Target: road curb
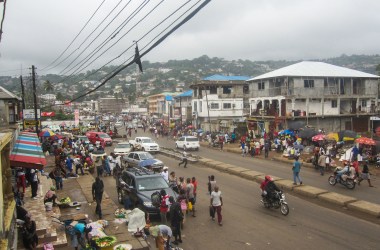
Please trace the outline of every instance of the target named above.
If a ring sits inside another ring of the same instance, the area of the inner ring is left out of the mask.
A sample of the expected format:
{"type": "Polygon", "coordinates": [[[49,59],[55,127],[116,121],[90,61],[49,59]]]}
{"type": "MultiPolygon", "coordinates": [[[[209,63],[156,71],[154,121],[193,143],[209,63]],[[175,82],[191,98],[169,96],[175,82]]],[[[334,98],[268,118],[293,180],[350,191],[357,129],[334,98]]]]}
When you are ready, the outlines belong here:
{"type": "MultiPolygon", "coordinates": [[[[279,187],[293,193],[306,198],[311,198],[315,200],[320,200],[336,207],[343,207],[348,210],[360,213],[371,217],[380,218],[380,205],[362,200],[357,200],[356,198],[344,195],[307,185],[293,185],[293,181],[281,178],[275,176],[271,176],[279,187]]],[[[265,177],[265,174],[254,170],[251,170],[217,161],[205,158],[200,158],[197,162],[197,164],[203,166],[215,169],[219,171],[231,174],[257,183],[261,183],[265,177]]],[[[169,152],[160,151],[160,153],[169,157],[175,158],[175,156],[171,156],[169,152]]],[[[275,160],[291,163],[291,161],[286,159],[278,159],[278,157],[274,157],[275,160]]],[[[303,166],[312,167],[314,166],[309,163],[304,163],[303,166]]]]}

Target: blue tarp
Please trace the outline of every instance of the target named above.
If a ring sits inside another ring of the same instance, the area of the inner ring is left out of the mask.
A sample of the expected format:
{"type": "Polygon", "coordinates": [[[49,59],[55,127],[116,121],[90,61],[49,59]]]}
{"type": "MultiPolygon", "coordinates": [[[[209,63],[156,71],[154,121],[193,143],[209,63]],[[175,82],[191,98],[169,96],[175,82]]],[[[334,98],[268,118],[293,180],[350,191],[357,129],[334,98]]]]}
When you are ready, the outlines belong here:
{"type": "Polygon", "coordinates": [[[176,99],[180,97],[192,97],[193,94],[193,90],[189,90],[187,91],[182,93],[174,97],[176,99]]]}

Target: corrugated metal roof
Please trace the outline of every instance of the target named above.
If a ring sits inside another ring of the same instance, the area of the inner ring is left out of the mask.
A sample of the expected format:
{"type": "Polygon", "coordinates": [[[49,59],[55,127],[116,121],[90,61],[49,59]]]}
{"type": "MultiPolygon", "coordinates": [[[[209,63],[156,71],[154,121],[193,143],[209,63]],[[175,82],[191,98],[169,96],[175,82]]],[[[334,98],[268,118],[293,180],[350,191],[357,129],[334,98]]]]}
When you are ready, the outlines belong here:
{"type": "Polygon", "coordinates": [[[245,76],[232,76],[216,75],[218,74],[210,76],[209,76],[202,79],[202,80],[209,81],[245,81],[249,79],[251,77],[245,76]]]}
{"type": "Polygon", "coordinates": [[[187,91],[182,93],[174,97],[174,98],[185,97],[192,97],[193,93],[193,90],[189,90],[187,91]]]}
{"type": "Polygon", "coordinates": [[[2,87],[0,87],[0,99],[15,99],[22,100],[14,94],[2,87]]]}
{"type": "Polygon", "coordinates": [[[165,96],[165,100],[168,101],[172,101],[173,99],[174,98],[170,95],[166,95],[168,96],[165,96]]]}
{"type": "Polygon", "coordinates": [[[303,62],[298,63],[272,71],[256,77],[249,79],[248,81],[258,80],[262,79],[288,76],[311,77],[343,77],[366,78],[380,78],[379,76],[359,71],[322,62],[303,61],[303,62]]]}

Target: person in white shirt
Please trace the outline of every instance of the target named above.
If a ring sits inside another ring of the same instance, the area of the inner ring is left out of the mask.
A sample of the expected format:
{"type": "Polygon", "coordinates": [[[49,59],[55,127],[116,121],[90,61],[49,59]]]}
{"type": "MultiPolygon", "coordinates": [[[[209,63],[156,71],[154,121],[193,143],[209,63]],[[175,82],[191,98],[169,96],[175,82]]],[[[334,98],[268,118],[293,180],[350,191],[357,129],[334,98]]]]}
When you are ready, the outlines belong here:
{"type": "Polygon", "coordinates": [[[210,203],[213,209],[212,217],[211,215],[213,221],[214,219],[215,211],[217,214],[218,223],[221,227],[222,225],[222,219],[221,210],[223,205],[222,194],[220,190],[219,192],[219,187],[215,185],[214,190],[211,194],[210,203]]]}
{"type": "Polygon", "coordinates": [[[161,174],[168,183],[169,181],[169,179],[168,168],[169,167],[165,166],[163,168],[163,172],[162,170],[161,174]]]}

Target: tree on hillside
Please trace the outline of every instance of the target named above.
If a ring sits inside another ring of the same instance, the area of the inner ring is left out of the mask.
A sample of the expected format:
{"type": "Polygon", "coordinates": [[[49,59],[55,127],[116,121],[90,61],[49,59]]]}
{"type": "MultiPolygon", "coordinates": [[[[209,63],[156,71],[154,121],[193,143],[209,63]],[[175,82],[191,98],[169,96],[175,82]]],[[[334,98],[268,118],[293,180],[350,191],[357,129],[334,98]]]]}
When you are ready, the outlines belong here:
{"type": "Polygon", "coordinates": [[[48,80],[46,80],[43,85],[43,89],[47,92],[49,92],[53,90],[54,88],[52,83],[48,80]]]}

